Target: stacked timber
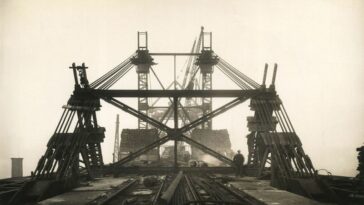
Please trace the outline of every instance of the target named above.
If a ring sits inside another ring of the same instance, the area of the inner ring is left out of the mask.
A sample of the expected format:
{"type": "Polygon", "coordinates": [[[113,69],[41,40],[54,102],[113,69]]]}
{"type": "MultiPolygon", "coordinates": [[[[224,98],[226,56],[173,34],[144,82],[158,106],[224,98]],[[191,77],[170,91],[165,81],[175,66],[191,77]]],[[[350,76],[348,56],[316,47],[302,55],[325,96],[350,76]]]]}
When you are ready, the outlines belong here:
{"type": "MultiPolygon", "coordinates": [[[[120,154],[119,159],[121,159],[130,154],[137,151],[142,148],[154,142],[159,139],[158,134],[158,130],[156,129],[123,129],[121,134],[120,149],[120,154]]],[[[158,148],[155,148],[138,158],[140,160],[146,160],[150,161],[157,160],[159,151],[158,148]]]]}
{"type": "Polygon", "coordinates": [[[358,162],[359,164],[357,169],[359,172],[359,174],[357,176],[360,180],[364,182],[364,146],[357,148],[358,154],[358,162]]]}
{"type": "MultiPolygon", "coordinates": [[[[228,131],[226,129],[218,130],[196,129],[195,128],[192,132],[191,137],[192,139],[217,152],[221,154],[230,158],[232,157],[233,153],[231,149],[231,142],[230,140],[228,131]]],[[[204,160],[203,156],[205,155],[204,152],[192,146],[191,150],[192,154],[192,158],[198,160],[204,160]]]]}

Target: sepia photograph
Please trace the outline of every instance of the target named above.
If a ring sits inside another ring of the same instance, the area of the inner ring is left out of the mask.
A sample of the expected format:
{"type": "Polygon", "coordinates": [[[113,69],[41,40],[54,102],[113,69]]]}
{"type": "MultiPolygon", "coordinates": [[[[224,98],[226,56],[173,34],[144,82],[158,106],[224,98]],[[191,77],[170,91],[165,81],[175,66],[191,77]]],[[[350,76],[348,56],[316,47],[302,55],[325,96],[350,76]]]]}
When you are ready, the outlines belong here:
{"type": "Polygon", "coordinates": [[[0,0],[0,205],[223,205],[364,205],[364,1],[358,0],[86,0],[0,0]]]}

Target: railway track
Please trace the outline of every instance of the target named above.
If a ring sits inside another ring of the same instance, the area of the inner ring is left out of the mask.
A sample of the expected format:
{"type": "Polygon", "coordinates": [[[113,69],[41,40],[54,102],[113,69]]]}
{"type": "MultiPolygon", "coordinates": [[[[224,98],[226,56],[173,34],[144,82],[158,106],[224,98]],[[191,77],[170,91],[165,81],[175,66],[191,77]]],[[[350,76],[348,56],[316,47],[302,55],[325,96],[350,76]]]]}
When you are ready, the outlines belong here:
{"type": "Polygon", "coordinates": [[[168,183],[173,179],[173,175],[164,175],[162,176],[139,176],[128,180],[106,193],[86,204],[89,205],[157,205],[159,197],[163,193],[166,183],[168,183]]]}
{"type": "Polygon", "coordinates": [[[248,205],[255,204],[254,202],[250,201],[237,193],[220,182],[219,182],[208,175],[185,175],[185,188],[187,191],[189,200],[183,204],[195,205],[216,204],[230,205],[234,204],[238,205],[248,205]]]}
{"type": "Polygon", "coordinates": [[[137,177],[124,182],[109,192],[88,203],[88,205],[212,205],[216,204],[223,205],[254,205],[258,203],[247,198],[246,198],[235,190],[226,186],[213,176],[204,174],[199,175],[185,174],[181,172],[179,174],[175,174],[160,176],[154,176],[152,183],[147,184],[145,180],[152,178],[150,176],[144,177],[137,177]]]}

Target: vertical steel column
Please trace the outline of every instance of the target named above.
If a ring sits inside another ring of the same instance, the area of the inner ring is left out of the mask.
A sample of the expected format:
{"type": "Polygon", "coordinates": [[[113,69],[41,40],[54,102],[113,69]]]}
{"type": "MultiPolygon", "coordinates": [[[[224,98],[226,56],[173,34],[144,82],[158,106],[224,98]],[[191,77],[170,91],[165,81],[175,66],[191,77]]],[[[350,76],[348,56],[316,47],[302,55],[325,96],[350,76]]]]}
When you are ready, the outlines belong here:
{"type": "MultiPolygon", "coordinates": [[[[207,72],[202,74],[202,90],[212,90],[212,73],[207,73],[207,72]]],[[[212,110],[212,98],[210,97],[203,97],[202,99],[203,115],[205,115],[211,112],[212,110]]],[[[205,129],[212,129],[212,121],[210,120],[202,124],[202,128],[205,129]]],[[[212,68],[211,69],[212,71],[212,68]]]]}
{"type": "MultiPolygon", "coordinates": [[[[132,63],[137,66],[136,67],[136,71],[138,75],[138,90],[148,90],[149,88],[148,81],[149,75],[149,71],[151,67],[151,65],[154,65],[153,59],[150,55],[148,49],[148,36],[147,32],[138,32],[138,45],[137,56],[131,59],[132,63]],[[141,39],[143,35],[145,39],[144,45],[141,39]]],[[[148,115],[148,111],[149,107],[148,102],[148,98],[146,97],[139,97],[138,100],[138,110],[143,113],[143,114],[148,115]]],[[[148,127],[148,123],[147,123],[142,120],[138,119],[138,128],[141,129],[147,129],[148,127]]]]}
{"type": "MultiPolygon", "coordinates": [[[[177,134],[178,124],[178,97],[174,97],[173,100],[174,116],[174,128],[177,134]]],[[[178,158],[177,156],[178,152],[177,147],[178,149],[178,140],[177,140],[179,136],[174,136],[174,168],[177,168],[178,166],[178,158]]]]}
{"type": "MultiPolygon", "coordinates": [[[[138,75],[138,90],[148,90],[148,77],[149,73],[139,72],[138,75]]],[[[146,97],[139,97],[138,100],[138,110],[143,113],[143,114],[148,115],[148,98],[146,97]]],[[[138,119],[138,129],[147,129],[148,127],[148,123],[145,122],[145,121],[138,119]]],[[[149,69],[148,70],[149,72],[149,69]]]]}
{"type": "MultiPolygon", "coordinates": [[[[197,65],[199,65],[201,74],[202,74],[202,90],[212,90],[212,80],[213,66],[217,64],[218,62],[218,58],[214,53],[212,49],[212,33],[210,32],[204,32],[202,27],[202,49],[201,54],[198,58],[197,61],[197,65]],[[209,37],[209,41],[205,41],[205,35],[209,37]],[[209,43],[209,45],[205,45],[205,42],[209,43]]],[[[203,97],[202,99],[202,103],[203,115],[205,115],[211,112],[212,110],[212,98],[210,97],[203,97]]],[[[203,123],[202,126],[203,129],[212,129],[212,121],[210,120],[208,121],[203,123]]]]}

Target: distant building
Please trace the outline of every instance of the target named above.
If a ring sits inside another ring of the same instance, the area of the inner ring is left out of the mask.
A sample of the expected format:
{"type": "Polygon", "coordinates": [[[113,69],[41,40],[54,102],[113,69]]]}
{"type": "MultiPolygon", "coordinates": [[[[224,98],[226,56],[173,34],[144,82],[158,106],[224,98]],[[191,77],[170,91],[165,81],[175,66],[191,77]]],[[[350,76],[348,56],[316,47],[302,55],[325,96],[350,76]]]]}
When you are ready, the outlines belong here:
{"type": "MultiPolygon", "coordinates": [[[[120,148],[119,155],[119,159],[121,159],[138,150],[154,142],[159,139],[158,134],[158,130],[156,129],[123,129],[121,135],[120,148]]],[[[159,156],[159,150],[160,149],[156,148],[151,150],[145,154],[140,156],[135,160],[142,160],[153,161],[158,160],[159,156]]]]}
{"type": "Polygon", "coordinates": [[[11,170],[11,176],[12,178],[19,177],[23,177],[23,158],[11,158],[12,165],[11,170]]]}
{"type": "MultiPolygon", "coordinates": [[[[221,154],[227,157],[231,158],[233,154],[233,152],[231,148],[231,142],[230,140],[228,131],[226,129],[218,130],[199,129],[195,129],[192,131],[191,138],[194,140],[221,154]]],[[[191,149],[192,159],[199,160],[203,160],[203,158],[202,158],[205,153],[198,149],[192,146],[191,149]]]]}

